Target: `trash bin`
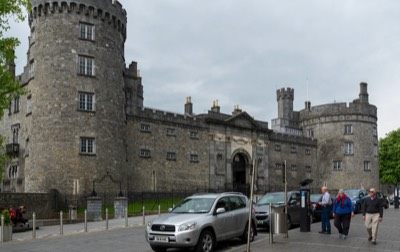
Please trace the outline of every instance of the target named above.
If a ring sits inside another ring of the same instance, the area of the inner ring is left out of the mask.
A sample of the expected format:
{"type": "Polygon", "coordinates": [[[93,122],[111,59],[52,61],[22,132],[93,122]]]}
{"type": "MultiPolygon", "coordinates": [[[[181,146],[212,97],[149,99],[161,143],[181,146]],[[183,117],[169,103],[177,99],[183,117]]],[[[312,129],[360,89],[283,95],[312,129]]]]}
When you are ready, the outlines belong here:
{"type": "Polygon", "coordinates": [[[287,232],[287,215],[284,211],[285,207],[285,205],[278,205],[276,206],[272,205],[271,210],[272,210],[271,215],[271,223],[272,233],[275,234],[286,234],[287,232]]]}

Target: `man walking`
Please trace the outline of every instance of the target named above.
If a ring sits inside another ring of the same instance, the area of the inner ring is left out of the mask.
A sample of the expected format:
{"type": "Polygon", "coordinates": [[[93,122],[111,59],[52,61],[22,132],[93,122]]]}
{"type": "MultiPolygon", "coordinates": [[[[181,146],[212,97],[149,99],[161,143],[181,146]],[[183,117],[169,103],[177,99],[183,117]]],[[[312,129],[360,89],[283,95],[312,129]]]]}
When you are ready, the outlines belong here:
{"type": "Polygon", "coordinates": [[[373,242],[372,243],[372,244],[376,244],[377,233],[378,229],[379,222],[381,222],[383,218],[383,209],[381,200],[377,197],[376,196],[376,192],[375,188],[371,188],[369,191],[369,197],[366,198],[364,203],[363,210],[363,220],[365,221],[365,225],[367,229],[369,236],[368,240],[373,242]]]}
{"type": "Polygon", "coordinates": [[[330,195],[327,191],[327,187],[323,186],[321,189],[322,194],[323,194],[321,202],[318,204],[322,206],[321,225],[321,231],[319,231],[319,233],[324,234],[331,234],[331,230],[330,219],[329,215],[332,202],[330,195]]]}

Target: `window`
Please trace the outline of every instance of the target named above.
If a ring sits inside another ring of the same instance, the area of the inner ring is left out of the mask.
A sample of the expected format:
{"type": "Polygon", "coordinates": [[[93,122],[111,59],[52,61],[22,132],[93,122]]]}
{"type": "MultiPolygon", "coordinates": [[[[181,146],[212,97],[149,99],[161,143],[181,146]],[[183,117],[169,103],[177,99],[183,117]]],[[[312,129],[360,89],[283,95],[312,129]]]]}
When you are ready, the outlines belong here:
{"type": "Polygon", "coordinates": [[[141,124],[140,128],[141,132],[151,132],[151,130],[150,125],[146,124],[141,124]]]}
{"type": "Polygon", "coordinates": [[[167,152],[167,156],[166,159],[169,160],[176,160],[176,153],[174,152],[167,152]]]}
{"type": "Polygon", "coordinates": [[[11,142],[16,144],[19,143],[19,134],[20,124],[15,124],[11,126],[11,128],[13,136],[13,142],[11,142]]]}
{"type": "Polygon", "coordinates": [[[282,163],[278,163],[278,161],[275,165],[276,170],[281,170],[282,168],[282,163]]]}
{"type": "Polygon", "coordinates": [[[197,163],[195,162],[199,162],[198,155],[196,154],[191,154],[190,157],[190,162],[197,163]]]}
{"type": "Polygon", "coordinates": [[[290,149],[291,154],[292,153],[296,153],[297,151],[296,147],[295,146],[291,146],[290,149]]]}
{"type": "Polygon", "coordinates": [[[372,132],[373,136],[376,137],[377,137],[377,128],[375,127],[373,127],[372,132]]]}
{"type": "Polygon", "coordinates": [[[85,56],[78,56],[78,74],[82,75],[93,76],[94,76],[94,58],[85,56]]]}
{"type": "Polygon", "coordinates": [[[176,136],[176,130],[173,128],[167,128],[166,131],[166,135],[169,136],[176,136]]]}
{"type": "Polygon", "coordinates": [[[36,38],[36,36],[35,27],[32,27],[31,30],[30,44],[33,44],[35,42],[36,38]]]}
{"type": "Polygon", "coordinates": [[[151,157],[151,153],[149,149],[141,149],[140,152],[140,157],[145,158],[149,158],[151,157]]]}
{"type": "Polygon", "coordinates": [[[28,95],[27,98],[27,115],[32,113],[32,102],[31,95],[28,95]]]}
{"type": "Polygon", "coordinates": [[[378,157],[378,145],[376,144],[374,144],[374,147],[373,152],[375,157],[378,157]]]}
{"type": "Polygon", "coordinates": [[[312,169],[311,170],[311,166],[305,166],[305,169],[307,173],[311,173],[312,169]]]}
{"type": "Polygon", "coordinates": [[[291,171],[297,171],[297,166],[294,164],[292,164],[291,167],[291,171]]]}
{"type": "Polygon", "coordinates": [[[281,151],[281,145],[277,144],[275,144],[274,149],[275,147],[275,151],[281,151]]]}
{"type": "Polygon", "coordinates": [[[311,128],[307,130],[307,137],[310,138],[314,138],[314,132],[313,128],[311,128]]]}
{"type": "Polygon", "coordinates": [[[370,164],[370,162],[368,161],[364,161],[364,171],[371,171],[370,164]]]}
{"type": "Polygon", "coordinates": [[[15,113],[19,112],[20,100],[19,96],[15,96],[17,97],[14,97],[14,113],[15,113]]]}
{"type": "Polygon", "coordinates": [[[92,93],[88,93],[80,92],[78,93],[79,99],[78,110],[89,111],[95,111],[95,95],[92,93]]]}
{"type": "Polygon", "coordinates": [[[16,165],[12,165],[14,166],[10,166],[9,169],[9,174],[8,174],[10,179],[13,178],[17,178],[18,174],[18,166],[16,165]]]}
{"type": "Polygon", "coordinates": [[[87,154],[95,154],[95,139],[93,138],[81,138],[80,149],[80,153],[87,154]]]}
{"type": "Polygon", "coordinates": [[[341,171],[342,169],[342,161],[336,160],[334,161],[333,162],[333,170],[336,171],[341,171]]]}
{"type": "Polygon", "coordinates": [[[29,66],[28,78],[30,79],[34,77],[35,64],[34,60],[31,60],[29,66]]]}
{"type": "Polygon", "coordinates": [[[94,40],[94,25],[82,23],[80,23],[80,38],[83,39],[90,40],[94,40]]]}
{"type": "Polygon", "coordinates": [[[193,139],[199,139],[198,132],[196,131],[191,131],[190,134],[190,138],[193,139]]]}
{"type": "Polygon", "coordinates": [[[345,145],[345,149],[344,154],[347,155],[353,155],[354,153],[353,147],[353,143],[349,142],[346,142],[345,145]]]}
{"type": "Polygon", "coordinates": [[[345,125],[344,132],[344,134],[353,134],[353,129],[352,125],[345,125]]]}
{"type": "Polygon", "coordinates": [[[305,148],[305,155],[311,155],[311,151],[310,148],[305,148]]]}

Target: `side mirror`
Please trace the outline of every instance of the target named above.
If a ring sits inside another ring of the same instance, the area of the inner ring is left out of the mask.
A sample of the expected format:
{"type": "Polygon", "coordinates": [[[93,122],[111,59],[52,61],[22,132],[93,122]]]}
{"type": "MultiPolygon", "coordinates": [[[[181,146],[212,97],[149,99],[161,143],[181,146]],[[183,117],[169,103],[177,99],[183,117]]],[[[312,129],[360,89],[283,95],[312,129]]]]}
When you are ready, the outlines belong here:
{"type": "Polygon", "coordinates": [[[222,208],[217,208],[216,213],[217,214],[223,213],[226,212],[225,208],[221,207],[222,208]]]}

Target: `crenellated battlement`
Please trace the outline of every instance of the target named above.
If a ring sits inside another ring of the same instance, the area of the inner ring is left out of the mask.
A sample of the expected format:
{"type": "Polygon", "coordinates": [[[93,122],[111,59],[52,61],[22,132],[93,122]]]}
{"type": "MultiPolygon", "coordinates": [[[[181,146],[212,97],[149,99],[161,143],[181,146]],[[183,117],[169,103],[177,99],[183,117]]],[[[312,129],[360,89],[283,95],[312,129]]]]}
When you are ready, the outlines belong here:
{"type": "Polygon", "coordinates": [[[294,90],[293,88],[289,88],[285,89],[286,88],[281,88],[276,91],[277,93],[277,100],[279,101],[281,99],[289,99],[294,100],[294,90]]]}
{"type": "Polygon", "coordinates": [[[125,10],[119,2],[115,0],[105,0],[101,1],[93,0],[78,0],[72,1],[68,0],[60,1],[47,2],[46,0],[31,0],[32,6],[32,10],[29,14],[29,24],[32,28],[32,22],[36,19],[41,16],[52,15],[59,13],[67,13],[83,15],[90,16],[93,18],[101,20],[113,26],[123,35],[124,39],[126,39],[126,32],[127,14],[125,10]]]}

